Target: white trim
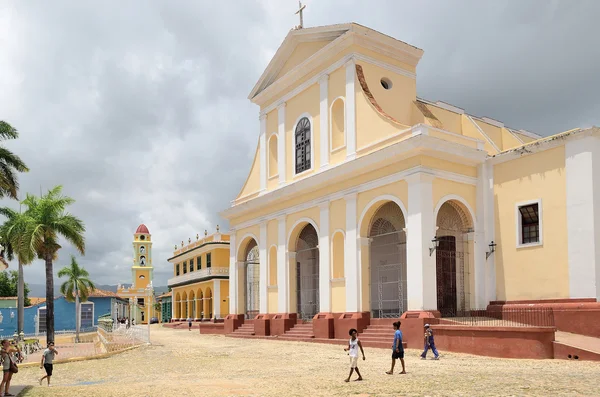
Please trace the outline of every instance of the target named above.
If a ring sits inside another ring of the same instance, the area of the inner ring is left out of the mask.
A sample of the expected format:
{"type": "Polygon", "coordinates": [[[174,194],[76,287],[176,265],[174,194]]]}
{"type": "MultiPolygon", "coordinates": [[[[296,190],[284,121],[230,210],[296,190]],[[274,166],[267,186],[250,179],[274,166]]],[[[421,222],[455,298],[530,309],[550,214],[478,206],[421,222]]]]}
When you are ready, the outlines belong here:
{"type": "Polygon", "coordinates": [[[286,138],[285,123],[286,107],[286,103],[282,103],[277,106],[278,128],[278,165],[279,183],[280,185],[285,184],[286,178],[286,148],[285,144],[286,138]]]}
{"type": "Polygon", "coordinates": [[[344,127],[345,133],[346,157],[349,161],[356,157],[357,146],[356,125],[356,100],[355,96],[356,66],[354,59],[350,59],[345,65],[345,96],[346,98],[344,102],[345,106],[345,123],[344,127]]]}
{"type": "Polygon", "coordinates": [[[266,146],[267,150],[267,179],[269,180],[277,178],[279,175],[279,156],[278,149],[279,143],[278,136],[277,132],[273,132],[269,134],[269,135],[266,146]],[[274,136],[277,140],[276,156],[277,166],[277,171],[274,175],[270,175],[270,146],[271,140],[274,136]]]}
{"type": "MultiPolygon", "coordinates": [[[[220,307],[221,309],[221,300],[222,302],[220,291],[221,283],[221,279],[214,279],[213,282],[213,288],[212,293],[213,305],[213,318],[217,318],[217,319],[221,318],[220,307]]],[[[195,308],[196,304],[195,306],[194,304],[194,310],[195,308]]],[[[196,315],[198,314],[197,312],[196,315]]]]}
{"type": "Polygon", "coordinates": [[[267,290],[268,282],[268,261],[267,238],[267,220],[260,223],[260,239],[258,243],[259,253],[259,312],[265,314],[268,310],[268,294],[267,290]]]}
{"type": "Polygon", "coordinates": [[[260,129],[259,148],[260,154],[259,152],[260,160],[259,158],[260,174],[260,191],[263,192],[267,189],[267,162],[266,137],[266,123],[267,115],[260,115],[259,119],[260,121],[260,129]]]}
{"type": "Polygon", "coordinates": [[[315,164],[314,141],[315,138],[313,117],[308,112],[304,112],[299,116],[294,123],[292,131],[291,148],[292,157],[293,177],[301,176],[315,169],[315,164]],[[310,168],[303,171],[299,173],[296,173],[296,149],[295,145],[296,137],[296,130],[298,122],[305,117],[309,119],[310,125],[310,147],[311,155],[310,159],[311,163],[310,168]]]}
{"type": "Polygon", "coordinates": [[[494,142],[483,130],[473,119],[471,115],[466,115],[467,119],[469,119],[473,125],[482,135],[498,153],[501,152],[501,151],[494,142]]]}
{"type": "Polygon", "coordinates": [[[434,215],[433,219],[436,226],[437,226],[437,217],[440,209],[443,204],[447,202],[452,200],[457,201],[464,205],[468,211],[471,218],[473,229],[477,223],[477,218],[473,209],[467,201],[462,197],[454,194],[450,194],[442,197],[438,202],[434,210],[434,215]]]}
{"type": "MultiPolygon", "coordinates": [[[[85,302],[80,302],[80,314],[78,319],[76,315],[76,321],[79,321],[79,326],[81,329],[81,315],[84,304],[85,305],[91,304],[92,306],[92,327],[96,324],[98,323],[96,322],[95,321],[95,303],[92,301],[89,300],[85,302]]],[[[145,303],[147,302],[145,301],[144,301],[145,303]]]]}
{"type": "Polygon", "coordinates": [[[286,241],[287,241],[288,252],[294,252],[295,254],[296,249],[296,245],[290,245],[291,241],[290,241],[292,233],[293,233],[298,225],[302,223],[310,223],[315,229],[317,233],[317,236],[321,236],[320,235],[319,229],[316,222],[312,219],[308,217],[303,217],[299,219],[298,219],[289,230],[286,241]],[[291,251],[290,248],[294,248],[291,251]]]}
{"type": "MultiPolygon", "coordinates": [[[[237,251],[236,230],[230,230],[230,244],[229,267],[229,314],[237,314],[238,304],[238,279],[237,256],[237,251]]],[[[173,314],[173,318],[175,318],[174,313],[173,314]]],[[[175,301],[174,297],[172,300],[175,301]]]]}
{"type": "Polygon", "coordinates": [[[524,145],[525,143],[522,139],[516,132],[516,131],[510,128],[506,128],[509,132],[516,140],[520,142],[521,145],[524,145]]]}
{"type": "Polygon", "coordinates": [[[328,100],[328,85],[329,75],[325,75],[319,79],[320,91],[320,129],[319,133],[320,139],[320,169],[329,165],[329,154],[328,150],[329,144],[328,140],[329,136],[327,129],[330,123],[328,111],[329,107],[328,100]]]}
{"type": "Polygon", "coordinates": [[[362,305],[362,291],[361,262],[359,255],[357,244],[357,238],[358,234],[357,227],[357,214],[358,194],[354,192],[344,196],[346,209],[345,213],[346,221],[346,232],[344,244],[344,276],[346,280],[346,312],[358,312],[362,305]]]}
{"type": "MultiPolygon", "coordinates": [[[[365,219],[364,218],[369,210],[375,205],[380,202],[384,201],[385,202],[393,202],[399,206],[401,210],[404,217],[406,224],[408,213],[406,207],[399,197],[388,194],[380,195],[373,199],[364,207],[362,212],[359,218],[358,227],[359,233],[362,228],[362,225],[365,219]]],[[[360,236],[360,238],[365,238],[368,236],[360,236]]]]}
{"type": "Polygon", "coordinates": [[[346,147],[346,123],[347,125],[346,117],[346,113],[345,96],[339,96],[334,98],[329,107],[329,150],[332,154],[346,147]],[[332,112],[333,106],[339,99],[343,102],[342,108],[343,110],[343,123],[344,123],[342,132],[343,136],[343,143],[341,146],[334,148],[333,145],[333,116],[332,112]]]}
{"type": "Polygon", "coordinates": [[[521,129],[515,131],[520,134],[536,140],[543,138],[544,137],[540,135],[526,130],[521,129]]]}
{"type": "Polygon", "coordinates": [[[278,291],[278,312],[283,313],[289,312],[289,262],[286,254],[287,240],[285,239],[286,235],[286,216],[282,216],[277,219],[278,223],[277,246],[277,284],[279,288],[278,291]]]}
{"type": "Polygon", "coordinates": [[[494,119],[492,119],[488,117],[482,117],[478,119],[486,123],[499,128],[505,128],[504,123],[494,119]]]}
{"type": "Polygon", "coordinates": [[[330,256],[331,248],[331,242],[329,234],[330,224],[330,203],[326,202],[319,206],[319,224],[321,227],[322,233],[318,235],[319,247],[319,308],[320,312],[327,313],[331,311],[331,290],[329,282],[330,278],[331,260],[330,256]]]}
{"type": "MultiPolygon", "coordinates": [[[[318,206],[318,203],[323,199],[327,201],[334,201],[354,192],[361,193],[404,180],[411,175],[418,173],[426,173],[438,178],[474,186],[477,184],[477,178],[467,176],[446,171],[433,169],[421,166],[417,166],[409,169],[374,180],[365,183],[358,186],[349,188],[329,195],[316,200],[312,200],[292,207],[288,207],[268,215],[269,220],[289,214],[295,213],[318,206]]],[[[243,223],[237,224],[235,228],[242,229],[256,225],[259,219],[253,219],[243,223]]],[[[402,207],[405,214],[407,214],[406,207],[402,207]]]]}
{"type": "MultiPolygon", "coordinates": [[[[241,244],[249,237],[254,239],[258,246],[259,242],[259,239],[252,233],[245,233],[239,240],[238,246],[236,248],[236,261],[239,262],[238,257],[239,259],[239,251],[241,247],[241,244]]],[[[244,258],[243,262],[247,259],[245,258],[244,258]]],[[[206,263],[205,266],[206,268],[206,263]]]]}
{"type": "Polygon", "coordinates": [[[519,202],[515,204],[515,209],[516,233],[516,249],[543,246],[543,219],[542,198],[537,199],[519,202]],[[521,216],[519,208],[533,204],[538,204],[539,231],[539,242],[529,243],[525,244],[521,243],[522,239],[522,221],[521,216]]]}

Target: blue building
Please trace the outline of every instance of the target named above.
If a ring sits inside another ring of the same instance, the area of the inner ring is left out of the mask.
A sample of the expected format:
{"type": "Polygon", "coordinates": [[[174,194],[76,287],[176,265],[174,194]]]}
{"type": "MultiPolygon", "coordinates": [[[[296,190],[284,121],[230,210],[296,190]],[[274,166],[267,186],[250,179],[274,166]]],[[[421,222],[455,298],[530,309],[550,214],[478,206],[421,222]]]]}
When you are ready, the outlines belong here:
{"type": "MultiPolygon", "coordinates": [[[[88,298],[87,302],[81,302],[81,330],[98,325],[98,317],[108,314],[113,318],[118,317],[124,317],[128,316],[129,310],[129,305],[128,301],[117,296],[114,292],[102,290],[95,290],[88,298]]],[[[75,330],[76,326],[75,307],[75,303],[67,301],[63,295],[54,300],[54,322],[56,331],[71,330],[75,330]]],[[[36,334],[45,333],[46,329],[45,318],[46,320],[46,303],[43,301],[24,309],[24,334],[36,334]]],[[[0,335],[5,336],[12,336],[17,328],[17,308],[0,308],[0,313],[2,320],[0,324],[0,335]]]]}

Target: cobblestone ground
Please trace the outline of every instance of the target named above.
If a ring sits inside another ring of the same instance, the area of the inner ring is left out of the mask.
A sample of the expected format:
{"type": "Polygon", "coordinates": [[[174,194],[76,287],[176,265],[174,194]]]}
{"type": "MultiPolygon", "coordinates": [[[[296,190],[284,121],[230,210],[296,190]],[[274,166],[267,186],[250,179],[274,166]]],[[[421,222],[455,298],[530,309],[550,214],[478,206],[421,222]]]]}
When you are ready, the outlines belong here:
{"type": "Polygon", "coordinates": [[[495,359],[442,352],[442,357],[439,361],[419,359],[417,350],[406,350],[407,375],[385,375],[390,365],[390,350],[366,349],[366,361],[359,361],[364,382],[343,382],[348,372],[348,358],[342,346],[304,343],[226,338],[222,336],[201,335],[185,330],[175,330],[154,326],[151,335],[153,344],[105,359],[55,365],[54,387],[39,386],[37,380],[43,372],[38,368],[23,368],[14,376],[13,385],[24,384],[32,385],[22,396],[89,396],[118,397],[177,395],[197,396],[426,396],[599,396],[598,379],[600,363],[553,360],[517,360],[495,359]]]}

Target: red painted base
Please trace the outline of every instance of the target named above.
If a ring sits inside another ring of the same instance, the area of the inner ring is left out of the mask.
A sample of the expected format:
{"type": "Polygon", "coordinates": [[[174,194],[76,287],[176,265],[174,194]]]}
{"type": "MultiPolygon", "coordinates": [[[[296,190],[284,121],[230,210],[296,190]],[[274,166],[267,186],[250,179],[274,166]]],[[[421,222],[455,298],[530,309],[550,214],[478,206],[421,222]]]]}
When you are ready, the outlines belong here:
{"type": "Polygon", "coordinates": [[[279,335],[283,335],[286,331],[290,330],[297,322],[297,313],[284,313],[282,314],[273,314],[271,318],[270,325],[270,334],[275,336],[279,335]]]}
{"type": "Polygon", "coordinates": [[[369,312],[350,312],[337,314],[336,315],[333,323],[334,327],[334,334],[336,339],[348,339],[349,335],[349,330],[353,328],[357,330],[359,333],[363,332],[365,328],[369,325],[371,320],[369,312]]]}
{"type": "Polygon", "coordinates": [[[270,316],[272,315],[266,314],[258,314],[254,320],[254,331],[256,336],[270,336],[270,316]]]}
{"type": "Polygon", "coordinates": [[[244,323],[244,315],[242,314],[231,314],[227,315],[224,321],[224,330],[225,334],[229,334],[232,333],[244,323]]]}
{"type": "Polygon", "coordinates": [[[554,342],[554,359],[575,360],[600,361],[600,353],[582,349],[557,342],[554,342]]]}
{"type": "MultiPolygon", "coordinates": [[[[424,324],[438,324],[440,316],[439,311],[408,311],[403,313],[399,320],[401,323],[401,330],[403,334],[403,339],[407,344],[408,348],[422,349],[424,344],[424,324]]],[[[390,327],[396,320],[389,320],[390,327]]]]}
{"type": "Polygon", "coordinates": [[[315,338],[324,339],[329,339],[334,338],[334,317],[333,313],[319,313],[313,317],[313,333],[315,338]]]}

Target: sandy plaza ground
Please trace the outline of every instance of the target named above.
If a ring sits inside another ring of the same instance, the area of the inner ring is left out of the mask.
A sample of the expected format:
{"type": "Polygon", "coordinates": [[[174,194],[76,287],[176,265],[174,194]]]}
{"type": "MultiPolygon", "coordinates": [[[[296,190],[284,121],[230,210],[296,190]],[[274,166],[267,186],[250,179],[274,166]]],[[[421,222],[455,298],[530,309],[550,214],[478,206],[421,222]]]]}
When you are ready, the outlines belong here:
{"type": "Polygon", "coordinates": [[[40,387],[37,380],[43,372],[38,368],[22,368],[12,382],[16,385],[32,385],[20,396],[152,396],[175,395],[204,396],[483,396],[587,396],[600,395],[598,384],[600,363],[553,360],[529,360],[495,359],[443,352],[440,360],[419,360],[417,350],[406,350],[407,375],[386,375],[385,371],[389,370],[391,350],[366,348],[366,361],[358,362],[365,381],[345,383],[344,379],[348,373],[348,358],[342,346],[319,344],[232,338],[164,328],[157,325],[152,328],[151,336],[153,344],[103,359],[56,365],[52,388],[40,387]]]}

